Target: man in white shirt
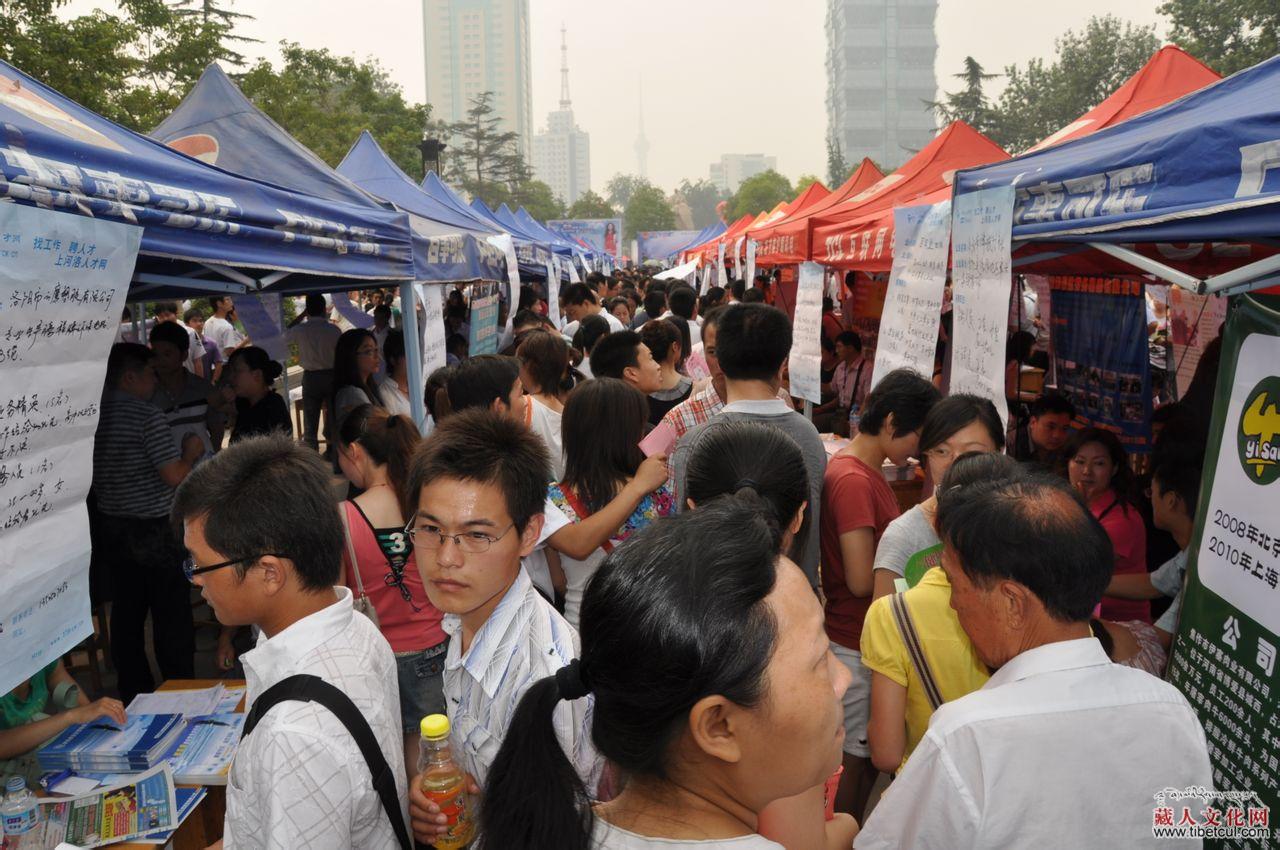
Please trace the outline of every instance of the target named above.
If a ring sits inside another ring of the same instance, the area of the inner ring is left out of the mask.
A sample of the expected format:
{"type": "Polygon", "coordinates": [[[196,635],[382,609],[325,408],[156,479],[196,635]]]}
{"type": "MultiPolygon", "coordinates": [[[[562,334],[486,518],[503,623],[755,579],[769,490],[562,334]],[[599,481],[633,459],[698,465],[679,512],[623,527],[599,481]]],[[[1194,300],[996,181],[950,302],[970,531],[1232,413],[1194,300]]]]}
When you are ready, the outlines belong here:
{"type": "Polygon", "coordinates": [[[209,299],[213,315],[205,321],[204,336],[215,343],[226,358],[239,348],[248,344],[248,340],[238,331],[232,323],[235,317],[234,304],[230,296],[216,296],[209,299]]]}
{"type": "MultiPolygon", "coordinates": [[[[323,409],[333,390],[334,353],[342,331],[327,319],[327,305],[323,295],[311,294],[306,297],[306,310],[290,324],[285,334],[286,342],[297,345],[300,364],[304,370],[302,382],[304,417],[304,444],[318,450],[319,426],[323,409]]],[[[332,445],[332,424],[326,420],[325,427],[326,444],[332,445]]]]}
{"type": "Polygon", "coordinates": [[[1175,687],[1140,670],[1112,663],[1090,630],[1090,617],[1112,573],[1113,555],[1108,537],[1063,481],[1014,469],[1007,476],[940,493],[936,519],[944,546],[942,566],[952,586],[951,603],[980,660],[997,671],[982,689],[942,706],[933,714],[926,735],[873,811],[855,842],[855,848],[977,848],[1010,847],[1098,848],[1164,845],[1152,839],[1155,794],[1163,789],[1212,788],[1212,775],[1204,732],[1191,706],[1175,687]]]}
{"type": "Polygon", "coordinates": [[[329,470],[317,454],[278,434],[241,441],[197,468],[177,492],[171,517],[184,528],[184,544],[190,555],[184,568],[223,625],[256,625],[261,632],[256,647],[242,656],[250,708],[271,687],[300,673],[318,677],[345,694],[376,739],[381,768],[390,767],[398,803],[389,813],[374,786],[374,773],[351,732],[329,709],[316,702],[289,699],[267,710],[241,741],[228,778],[223,848],[314,848],[390,850],[402,846],[392,816],[404,827],[406,784],[395,659],[388,644],[371,620],[353,611],[351,590],[337,586],[343,534],[329,485],[329,470]]]}
{"type": "MultiPolygon", "coordinates": [[[[532,684],[554,673],[578,655],[578,635],[559,613],[537,593],[519,561],[533,550],[541,533],[549,465],[546,447],[518,421],[498,410],[469,409],[446,418],[414,458],[408,484],[416,562],[431,602],[446,615],[442,626],[451,637],[445,661],[444,690],[452,727],[453,753],[479,786],[483,786],[522,696],[532,684]]],[[[558,704],[553,720],[558,740],[590,790],[597,786],[601,765],[590,739],[591,696],[558,704]]],[[[411,814],[415,837],[427,844],[440,834],[443,814],[419,792],[417,778],[411,784],[411,814]]]]}
{"type": "Polygon", "coordinates": [[[564,336],[571,339],[578,329],[582,320],[592,315],[601,315],[609,324],[611,332],[618,332],[626,329],[619,319],[603,309],[597,296],[586,283],[571,284],[562,291],[561,296],[564,306],[564,313],[569,322],[563,329],[564,336]]]}

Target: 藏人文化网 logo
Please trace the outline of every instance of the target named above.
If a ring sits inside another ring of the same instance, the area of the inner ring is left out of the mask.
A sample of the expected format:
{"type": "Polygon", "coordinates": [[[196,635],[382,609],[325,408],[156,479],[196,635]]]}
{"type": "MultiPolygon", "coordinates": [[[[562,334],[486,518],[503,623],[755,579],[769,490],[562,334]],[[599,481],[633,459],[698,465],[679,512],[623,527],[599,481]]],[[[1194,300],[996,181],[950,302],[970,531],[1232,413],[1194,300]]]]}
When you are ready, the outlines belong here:
{"type": "Polygon", "coordinates": [[[1260,381],[1248,394],[1237,428],[1237,441],[1240,460],[1249,480],[1260,485],[1268,485],[1280,478],[1280,376],[1270,376],[1260,381]]]}

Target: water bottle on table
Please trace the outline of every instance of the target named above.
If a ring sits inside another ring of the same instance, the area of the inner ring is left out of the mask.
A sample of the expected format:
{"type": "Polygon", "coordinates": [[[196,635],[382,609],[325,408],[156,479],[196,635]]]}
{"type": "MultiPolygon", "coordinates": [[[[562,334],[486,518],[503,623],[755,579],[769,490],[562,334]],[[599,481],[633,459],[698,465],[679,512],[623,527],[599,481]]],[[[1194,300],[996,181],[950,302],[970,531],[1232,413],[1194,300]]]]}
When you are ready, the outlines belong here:
{"type": "Polygon", "coordinates": [[[26,786],[25,780],[19,776],[10,776],[6,782],[4,799],[0,807],[0,820],[3,824],[4,847],[8,850],[18,850],[22,848],[36,848],[40,846],[42,837],[39,830],[39,818],[37,798],[26,786]]]}

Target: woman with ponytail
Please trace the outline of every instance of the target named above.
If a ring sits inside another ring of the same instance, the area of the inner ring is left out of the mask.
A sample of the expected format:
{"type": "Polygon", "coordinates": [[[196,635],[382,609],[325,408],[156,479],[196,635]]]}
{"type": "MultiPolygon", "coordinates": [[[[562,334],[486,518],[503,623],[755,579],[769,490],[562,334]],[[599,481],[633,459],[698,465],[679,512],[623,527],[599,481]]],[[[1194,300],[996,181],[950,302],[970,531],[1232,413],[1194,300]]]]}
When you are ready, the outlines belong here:
{"type": "Polygon", "coordinates": [[[273,385],[283,372],[282,364],[272,360],[264,349],[252,345],[237,350],[231,357],[223,371],[224,395],[231,396],[227,400],[235,405],[235,422],[230,442],[234,443],[248,437],[280,431],[293,434],[286,403],[274,390],[273,385]]]}
{"type": "Polygon", "coordinates": [[[354,408],[341,423],[337,434],[339,467],[351,483],[364,492],[340,505],[346,539],[341,583],[351,588],[359,608],[362,595],[373,608],[380,629],[396,656],[402,724],[405,741],[405,765],[409,777],[415,774],[420,720],[427,714],[445,713],[442,678],[447,639],[441,625],[442,613],[428,601],[421,577],[412,560],[412,540],[405,531],[408,513],[405,504],[405,484],[410,460],[421,438],[408,417],[389,415],[384,409],[366,404],[354,408]]]}
{"type": "Polygon", "coordinates": [[[572,380],[569,376],[569,348],[561,335],[535,329],[526,335],[515,351],[520,363],[520,377],[526,393],[525,404],[525,420],[532,431],[543,439],[550,454],[553,475],[557,481],[563,476],[565,463],[561,432],[564,398],[572,387],[572,380]]]}
{"type": "Polygon", "coordinates": [[[797,795],[822,783],[839,766],[843,732],[841,696],[851,677],[830,653],[821,607],[802,571],[777,551],[783,537],[756,499],[742,493],[654,523],[610,555],[587,588],[582,609],[582,658],[532,686],[522,699],[489,775],[480,814],[480,846],[486,850],[551,847],[560,850],[643,850],[684,846],[706,850],[780,850],[782,846],[760,835],[760,813],[772,802],[797,795]],[[594,805],[552,731],[552,715],[560,700],[577,698],[593,694],[592,739],[599,750],[626,779],[624,790],[609,802],[594,805]]]}

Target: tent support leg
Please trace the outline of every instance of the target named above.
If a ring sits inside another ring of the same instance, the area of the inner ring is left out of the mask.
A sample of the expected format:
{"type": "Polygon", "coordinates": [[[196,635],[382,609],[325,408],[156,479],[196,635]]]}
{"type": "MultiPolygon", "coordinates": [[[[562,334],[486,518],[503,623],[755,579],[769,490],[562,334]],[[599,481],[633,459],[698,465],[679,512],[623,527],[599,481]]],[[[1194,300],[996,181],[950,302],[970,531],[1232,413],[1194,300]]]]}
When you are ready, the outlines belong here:
{"type": "Polygon", "coordinates": [[[413,282],[405,282],[400,285],[402,330],[403,334],[407,361],[407,380],[412,419],[420,432],[425,432],[426,421],[424,392],[425,384],[422,368],[422,362],[418,320],[418,309],[419,305],[416,286],[413,282]]]}
{"type": "Polygon", "coordinates": [[[1206,293],[1215,294],[1228,290],[1236,292],[1257,288],[1264,283],[1263,279],[1280,271],[1280,255],[1273,255],[1221,274],[1208,278],[1205,282],[1206,293]]]}

